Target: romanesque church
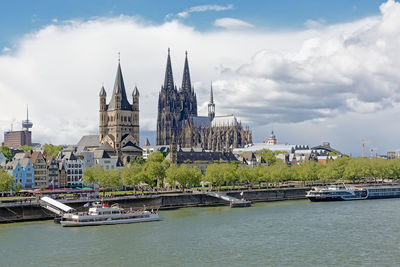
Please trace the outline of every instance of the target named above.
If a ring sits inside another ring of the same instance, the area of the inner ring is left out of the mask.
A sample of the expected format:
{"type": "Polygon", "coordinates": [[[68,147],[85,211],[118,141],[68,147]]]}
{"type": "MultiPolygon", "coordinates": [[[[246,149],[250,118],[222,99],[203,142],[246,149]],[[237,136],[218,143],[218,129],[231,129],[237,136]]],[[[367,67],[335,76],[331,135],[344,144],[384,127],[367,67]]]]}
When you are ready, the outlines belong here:
{"type": "Polygon", "coordinates": [[[164,84],[161,88],[159,95],[158,106],[157,129],[157,135],[156,139],[157,145],[166,145],[175,144],[181,147],[200,147],[206,150],[217,151],[229,151],[235,148],[243,147],[248,144],[252,143],[252,134],[248,127],[244,128],[234,115],[220,116],[215,116],[215,108],[212,85],[210,91],[210,100],[208,106],[208,116],[198,116],[197,109],[197,101],[195,92],[191,83],[187,53],[185,58],[182,85],[178,90],[174,83],[171,62],[170,51],[168,48],[168,53],[164,84]]]}
{"type": "Polygon", "coordinates": [[[106,151],[111,154],[117,155],[122,161],[127,162],[142,154],[141,148],[139,146],[139,92],[136,86],[133,90],[132,95],[132,105],[128,100],[120,64],[119,62],[113,90],[110,102],[106,104],[107,95],[104,86],[101,88],[99,96],[100,100],[99,122],[99,141],[100,145],[99,149],[106,151]]]}

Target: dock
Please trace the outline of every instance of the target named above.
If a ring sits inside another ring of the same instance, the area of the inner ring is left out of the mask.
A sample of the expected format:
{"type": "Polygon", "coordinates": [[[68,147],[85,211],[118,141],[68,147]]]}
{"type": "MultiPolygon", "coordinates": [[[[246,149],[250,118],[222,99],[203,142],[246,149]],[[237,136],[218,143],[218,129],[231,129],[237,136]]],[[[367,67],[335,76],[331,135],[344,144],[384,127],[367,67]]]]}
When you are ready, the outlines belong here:
{"type": "Polygon", "coordinates": [[[207,192],[206,194],[209,196],[221,199],[229,202],[231,208],[240,207],[250,207],[252,202],[244,199],[240,199],[230,196],[226,195],[228,194],[217,192],[207,192]]]}

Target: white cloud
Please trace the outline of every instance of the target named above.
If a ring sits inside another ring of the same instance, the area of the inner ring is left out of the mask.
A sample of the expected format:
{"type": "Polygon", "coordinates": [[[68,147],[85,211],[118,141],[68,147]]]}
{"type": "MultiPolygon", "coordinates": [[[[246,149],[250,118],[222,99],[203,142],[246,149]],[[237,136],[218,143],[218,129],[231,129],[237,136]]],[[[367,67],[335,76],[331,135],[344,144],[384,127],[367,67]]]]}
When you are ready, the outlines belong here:
{"type": "Polygon", "coordinates": [[[308,28],[312,29],[314,28],[318,28],[326,24],[326,21],[324,19],[320,19],[316,20],[309,19],[303,24],[308,28]]]}
{"type": "MultiPolygon", "coordinates": [[[[186,18],[191,14],[189,13],[194,13],[210,11],[220,11],[231,10],[235,7],[231,4],[229,4],[224,6],[218,5],[202,5],[191,7],[187,9],[176,14],[177,17],[180,18],[186,18]]],[[[168,14],[165,19],[169,19],[175,15],[172,14],[168,14]]]]}
{"type": "Polygon", "coordinates": [[[228,29],[236,29],[253,27],[255,26],[251,24],[242,20],[237,19],[233,18],[221,18],[216,20],[215,19],[214,25],[218,27],[222,27],[228,29]]]}
{"type": "Polygon", "coordinates": [[[37,32],[29,34],[13,47],[12,53],[0,55],[0,131],[8,130],[14,117],[22,121],[25,113],[25,104],[29,104],[31,117],[34,123],[33,136],[36,141],[59,143],[75,143],[81,135],[98,132],[98,94],[103,81],[110,97],[117,64],[117,53],[121,51],[121,64],[129,96],[136,83],[141,93],[141,131],[147,134],[155,129],[158,93],[163,80],[167,48],[170,47],[175,81],[179,87],[181,81],[185,50],[189,50],[189,62],[193,81],[197,95],[200,114],[206,114],[206,104],[209,94],[209,81],[213,80],[217,114],[235,113],[253,128],[255,141],[260,141],[272,123],[277,133],[281,129],[281,141],[311,143],[320,137],[339,144],[338,148],[355,147],[355,140],[365,138],[381,141],[380,152],[391,146],[400,132],[397,122],[400,111],[400,26],[400,4],[389,0],[381,6],[381,15],[343,24],[327,25],[302,31],[282,32],[266,32],[255,29],[236,31],[227,30],[200,32],[177,21],[156,25],[127,17],[107,19],[98,18],[90,21],[75,21],[48,26],[37,32]],[[355,136],[350,138],[351,130],[342,127],[351,127],[350,119],[366,121],[356,123],[355,136]],[[390,132],[383,129],[385,123],[389,125],[390,132]]]}

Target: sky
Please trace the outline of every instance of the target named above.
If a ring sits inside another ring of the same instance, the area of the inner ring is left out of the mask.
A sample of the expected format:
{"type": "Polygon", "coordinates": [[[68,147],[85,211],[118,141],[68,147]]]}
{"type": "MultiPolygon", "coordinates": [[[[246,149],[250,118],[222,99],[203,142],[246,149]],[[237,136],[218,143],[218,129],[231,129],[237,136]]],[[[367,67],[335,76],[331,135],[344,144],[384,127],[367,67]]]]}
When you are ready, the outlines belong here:
{"type": "Polygon", "coordinates": [[[211,80],[213,84],[217,115],[234,114],[253,130],[253,142],[260,142],[274,130],[279,143],[317,145],[327,140],[336,149],[354,156],[361,155],[361,140],[370,141],[366,148],[376,148],[379,155],[399,148],[400,125],[398,121],[400,110],[400,4],[396,1],[355,0],[317,1],[306,0],[254,1],[77,1],[17,1],[5,0],[0,3],[0,132],[21,128],[21,120],[25,118],[27,104],[33,125],[33,142],[60,144],[76,144],[82,135],[98,133],[98,94],[103,83],[110,98],[117,67],[119,52],[128,97],[136,85],[140,92],[140,113],[141,143],[148,136],[151,144],[155,144],[155,134],[158,93],[163,82],[168,47],[170,48],[175,83],[179,87],[182,81],[184,58],[187,49],[192,80],[197,96],[200,115],[206,115],[211,80]]]}

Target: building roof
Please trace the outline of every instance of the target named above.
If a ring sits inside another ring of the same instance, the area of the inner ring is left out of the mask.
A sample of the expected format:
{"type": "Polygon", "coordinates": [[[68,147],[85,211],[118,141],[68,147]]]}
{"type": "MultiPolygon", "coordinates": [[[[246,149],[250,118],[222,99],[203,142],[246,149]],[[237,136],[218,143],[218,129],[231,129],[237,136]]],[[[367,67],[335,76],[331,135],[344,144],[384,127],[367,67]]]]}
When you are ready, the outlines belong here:
{"type": "Polygon", "coordinates": [[[196,127],[209,127],[211,123],[210,118],[206,116],[194,116],[193,118],[192,116],[193,122],[193,126],[196,127]]]}
{"type": "Polygon", "coordinates": [[[41,157],[44,158],[43,154],[39,151],[29,151],[25,153],[25,158],[30,158],[32,163],[36,162],[37,159],[41,157]]]}
{"type": "Polygon", "coordinates": [[[316,146],[311,148],[313,150],[320,150],[319,152],[323,151],[332,152],[338,155],[343,155],[343,153],[337,150],[332,148],[329,143],[327,143],[325,144],[316,146]]]}
{"type": "MultiPolygon", "coordinates": [[[[188,152],[178,151],[177,154],[177,162],[178,164],[185,163],[185,161],[189,160],[192,162],[205,162],[212,163],[216,161],[226,161],[230,162],[234,161],[238,161],[238,159],[230,152],[188,152]]],[[[170,152],[166,158],[166,159],[170,160],[170,152]]]]}
{"type": "Polygon", "coordinates": [[[120,63],[118,63],[117,73],[116,76],[114,84],[113,92],[111,100],[108,106],[108,110],[115,110],[117,107],[117,95],[121,95],[120,104],[121,102],[121,110],[132,110],[132,107],[129,102],[127,98],[124,82],[121,69],[120,63]]]}
{"type": "Polygon", "coordinates": [[[233,115],[219,116],[215,116],[211,123],[211,126],[214,127],[232,126],[237,126],[238,124],[236,117],[232,114],[233,115]]]}
{"type": "Polygon", "coordinates": [[[94,152],[94,159],[101,159],[110,158],[109,154],[105,151],[100,149],[96,150],[94,152]]]}
{"type": "Polygon", "coordinates": [[[103,85],[102,87],[99,94],[100,97],[103,96],[105,97],[107,95],[105,90],[103,85]]]}
{"type": "Polygon", "coordinates": [[[140,152],[143,150],[140,147],[135,144],[134,144],[130,141],[124,145],[121,149],[121,151],[125,151],[127,152],[129,151],[140,152]]]}
{"type": "Polygon", "coordinates": [[[100,146],[99,141],[100,136],[98,135],[85,135],[84,137],[83,135],[79,141],[76,146],[79,147],[83,148],[84,147],[90,147],[95,148],[93,147],[98,147],[100,146]]]}
{"type": "Polygon", "coordinates": [[[145,146],[150,146],[151,145],[147,137],[146,138],[144,145],[145,146]]]}
{"type": "Polygon", "coordinates": [[[102,143],[96,150],[102,150],[110,152],[110,151],[114,151],[114,148],[106,142],[102,143]]]}

